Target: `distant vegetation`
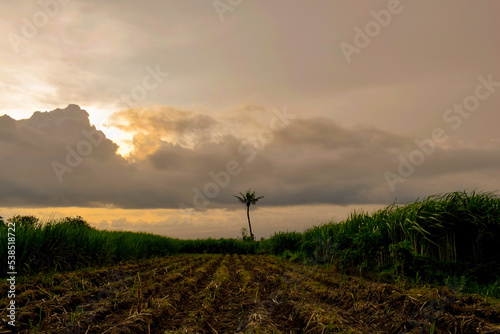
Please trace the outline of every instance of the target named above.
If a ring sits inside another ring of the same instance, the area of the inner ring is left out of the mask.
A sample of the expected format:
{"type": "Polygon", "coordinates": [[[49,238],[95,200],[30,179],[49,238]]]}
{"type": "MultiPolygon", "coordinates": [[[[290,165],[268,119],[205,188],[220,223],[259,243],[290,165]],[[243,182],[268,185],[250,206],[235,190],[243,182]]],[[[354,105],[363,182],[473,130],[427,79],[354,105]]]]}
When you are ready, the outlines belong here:
{"type": "MultiPolygon", "coordinates": [[[[344,221],[339,223],[329,223],[311,228],[303,232],[280,232],[267,239],[256,242],[234,239],[181,240],[145,233],[103,231],[92,228],[80,217],[42,223],[34,216],[16,216],[7,221],[16,221],[16,249],[18,272],[27,275],[42,272],[74,270],[83,267],[95,267],[131,259],[141,259],[181,253],[201,253],[272,254],[303,263],[336,265],[342,272],[373,275],[380,279],[393,279],[400,277],[442,284],[448,282],[464,285],[500,283],[500,253],[497,248],[500,238],[500,197],[491,193],[475,193],[456,192],[443,195],[433,196],[405,205],[391,205],[374,213],[354,212],[344,221]]],[[[7,258],[6,225],[1,223],[0,258],[7,258]]],[[[4,260],[0,265],[1,275],[7,273],[6,264],[4,260]]]]}

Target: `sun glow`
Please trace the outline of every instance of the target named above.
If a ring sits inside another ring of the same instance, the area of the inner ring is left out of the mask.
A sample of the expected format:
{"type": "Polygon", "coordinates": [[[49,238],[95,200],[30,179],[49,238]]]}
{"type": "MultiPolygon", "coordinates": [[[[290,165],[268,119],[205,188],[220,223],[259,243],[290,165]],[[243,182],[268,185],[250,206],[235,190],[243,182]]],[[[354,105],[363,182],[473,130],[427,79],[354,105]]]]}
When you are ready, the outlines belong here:
{"type": "Polygon", "coordinates": [[[110,139],[119,146],[117,153],[123,157],[128,158],[130,154],[134,149],[132,142],[132,134],[121,130],[111,124],[110,117],[115,111],[104,110],[103,108],[92,106],[86,106],[81,108],[85,109],[88,112],[89,116],[90,123],[105,134],[106,138],[110,139]]]}

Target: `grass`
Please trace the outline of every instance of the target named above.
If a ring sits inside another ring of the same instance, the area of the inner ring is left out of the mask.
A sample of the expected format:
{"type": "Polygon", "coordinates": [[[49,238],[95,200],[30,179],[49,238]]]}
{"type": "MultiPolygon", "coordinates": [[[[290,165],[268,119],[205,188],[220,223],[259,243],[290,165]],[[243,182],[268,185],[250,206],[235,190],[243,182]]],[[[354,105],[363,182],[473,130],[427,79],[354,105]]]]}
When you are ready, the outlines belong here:
{"type": "MultiPolygon", "coordinates": [[[[21,275],[52,271],[64,271],[91,266],[96,267],[119,262],[123,260],[141,259],[178,253],[180,244],[174,239],[146,233],[120,232],[101,231],[88,227],[76,226],[66,222],[49,222],[45,224],[37,224],[33,226],[20,224],[16,224],[16,256],[17,272],[21,275]]],[[[7,250],[6,238],[0,238],[0,253],[3,257],[7,250]]],[[[7,272],[6,264],[4,260],[0,266],[3,274],[7,272]]],[[[3,227],[0,231],[2,232],[7,229],[3,227]]]]}
{"type": "MultiPolygon", "coordinates": [[[[376,273],[382,278],[393,279],[403,277],[418,281],[449,285],[463,291],[482,291],[490,295],[500,295],[498,284],[500,273],[500,255],[496,244],[500,237],[500,198],[492,193],[454,192],[446,194],[432,196],[404,205],[392,205],[372,213],[356,210],[344,221],[337,223],[332,222],[308,229],[302,233],[294,232],[278,232],[268,239],[257,242],[234,239],[215,239],[181,240],[145,233],[105,231],[92,228],[80,217],[40,223],[37,218],[30,216],[15,216],[10,221],[16,221],[16,255],[17,271],[21,276],[42,272],[65,271],[85,267],[98,267],[132,259],[144,259],[182,253],[256,254],[261,253],[278,255],[290,260],[319,264],[334,265],[345,273],[376,273]]],[[[6,258],[7,250],[6,226],[0,223],[0,257],[6,258]]],[[[8,271],[4,260],[0,265],[2,276],[8,271]]]]}
{"type": "Polygon", "coordinates": [[[454,192],[449,194],[431,196],[405,205],[392,205],[372,213],[360,211],[352,213],[345,221],[338,223],[330,223],[313,227],[300,234],[294,233],[278,233],[264,242],[262,246],[267,252],[288,258],[315,264],[333,264],[346,273],[378,273],[393,281],[399,277],[404,277],[414,280],[454,286],[459,290],[477,292],[484,290],[499,297],[498,289],[496,285],[500,276],[500,253],[496,244],[500,237],[500,198],[492,193],[454,192]]]}
{"type": "MultiPolygon", "coordinates": [[[[17,216],[9,219],[16,222],[15,240],[16,252],[16,269],[19,275],[31,275],[42,273],[73,270],[88,267],[98,267],[118,263],[122,261],[145,259],[183,253],[195,254],[199,253],[224,254],[257,254],[258,243],[233,239],[216,239],[182,240],[146,233],[98,230],[91,227],[80,217],[74,218],[68,218],[58,221],[41,222],[34,216],[17,216]]],[[[0,224],[0,256],[7,259],[8,243],[6,236],[7,228],[6,224],[0,224]]],[[[1,275],[6,275],[7,269],[7,261],[1,261],[0,266],[1,275]]]]}

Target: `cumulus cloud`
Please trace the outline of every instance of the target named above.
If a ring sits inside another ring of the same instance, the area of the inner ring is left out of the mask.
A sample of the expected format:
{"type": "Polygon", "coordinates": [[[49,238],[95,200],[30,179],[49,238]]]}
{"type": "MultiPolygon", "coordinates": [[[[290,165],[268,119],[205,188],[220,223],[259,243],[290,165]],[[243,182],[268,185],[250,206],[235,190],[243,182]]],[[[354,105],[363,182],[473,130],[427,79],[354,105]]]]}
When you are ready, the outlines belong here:
{"type": "Polygon", "coordinates": [[[422,149],[410,138],[371,128],[344,128],[330,119],[296,117],[285,110],[250,106],[209,116],[201,112],[177,110],[169,107],[131,109],[114,114],[113,123],[134,135],[134,151],[128,160],[117,154],[118,146],[90,124],[87,112],[76,105],[48,112],[35,112],[31,118],[16,121],[8,116],[0,116],[0,199],[5,206],[61,206],[144,208],[239,208],[232,195],[250,188],[267,197],[263,205],[283,206],[302,204],[320,204],[391,203],[396,197],[400,201],[407,201],[433,193],[466,189],[497,190],[499,185],[494,180],[500,169],[499,140],[465,144],[448,141],[443,145],[434,145],[432,154],[414,153],[422,149]],[[399,176],[402,161],[414,161],[418,155],[425,160],[408,176],[395,183],[395,192],[391,191],[384,174],[387,170],[399,176]]]}

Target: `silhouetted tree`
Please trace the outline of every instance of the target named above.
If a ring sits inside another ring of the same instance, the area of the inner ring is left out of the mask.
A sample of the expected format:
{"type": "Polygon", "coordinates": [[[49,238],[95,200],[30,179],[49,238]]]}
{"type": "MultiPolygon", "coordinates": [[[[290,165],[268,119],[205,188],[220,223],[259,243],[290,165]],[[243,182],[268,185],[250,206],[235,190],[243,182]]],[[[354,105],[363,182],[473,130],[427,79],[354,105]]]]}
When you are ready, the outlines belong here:
{"type": "Polygon", "coordinates": [[[60,223],[65,223],[70,225],[74,227],[92,228],[89,223],[84,220],[81,216],[76,216],[75,218],[71,217],[67,217],[61,220],[60,219],[60,223]]]}
{"type": "Polygon", "coordinates": [[[39,219],[37,217],[30,215],[23,216],[19,215],[16,215],[7,220],[10,222],[15,223],[16,227],[20,227],[33,228],[39,227],[40,225],[39,219]]]}
{"type": "Polygon", "coordinates": [[[255,205],[258,201],[260,199],[264,197],[265,196],[262,196],[256,197],[255,192],[250,192],[250,188],[246,193],[247,194],[240,193],[241,196],[234,195],[239,201],[247,206],[247,216],[249,225],[250,235],[250,236],[253,242],[255,239],[255,237],[252,231],[250,219],[249,212],[250,205],[254,204],[255,205]]]}

